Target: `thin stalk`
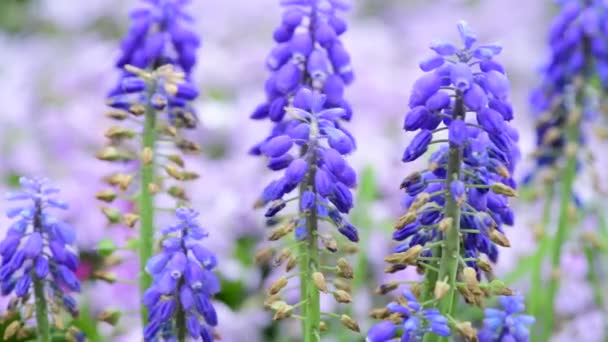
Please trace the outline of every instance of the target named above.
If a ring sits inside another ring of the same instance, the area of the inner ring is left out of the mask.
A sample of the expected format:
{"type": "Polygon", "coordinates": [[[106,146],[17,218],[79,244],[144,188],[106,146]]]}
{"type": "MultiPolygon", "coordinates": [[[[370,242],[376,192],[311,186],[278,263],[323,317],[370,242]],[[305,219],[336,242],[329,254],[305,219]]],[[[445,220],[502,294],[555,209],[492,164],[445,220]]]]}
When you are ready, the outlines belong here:
{"type": "MultiPolygon", "coordinates": [[[[456,278],[459,265],[460,251],[460,219],[461,211],[459,206],[450,194],[445,196],[446,200],[445,209],[445,217],[452,218],[452,224],[445,233],[443,239],[445,243],[442,245],[439,266],[439,272],[434,277],[433,288],[437,280],[442,280],[446,279],[450,287],[447,294],[439,301],[439,307],[442,314],[447,316],[451,315],[455,308],[456,300],[456,278]]],[[[460,172],[463,156],[463,152],[461,147],[450,144],[448,152],[448,160],[446,181],[446,189],[450,189],[450,183],[454,180],[460,178],[460,172]]],[[[463,118],[465,114],[465,110],[461,94],[457,94],[454,112],[455,116],[463,118]]],[[[427,334],[424,341],[444,341],[445,339],[433,334],[427,334]]]]}
{"type": "MultiPolygon", "coordinates": [[[[150,191],[149,186],[154,181],[155,173],[155,166],[154,160],[148,163],[142,163],[140,171],[141,177],[141,190],[139,198],[140,231],[139,234],[139,252],[140,270],[139,279],[140,295],[143,297],[144,292],[148,289],[151,283],[151,278],[145,270],[146,261],[151,257],[153,252],[154,216],[155,212],[153,195],[150,191]]],[[[155,153],[157,113],[148,100],[146,106],[143,136],[143,148],[151,149],[153,157],[155,153]]],[[[141,319],[144,326],[147,322],[148,316],[146,307],[142,302],[141,309],[141,319]]],[[[148,94],[148,99],[156,90],[156,85],[151,85],[148,94]]]]}
{"type": "Polygon", "coordinates": [[[587,280],[591,283],[593,290],[594,301],[596,306],[602,311],[604,311],[604,294],[602,288],[601,281],[597,275],[596,264],[594,260],[596,257],[594,249],[589,246],[585,246],[584,251],[587,261],[588,265],[588,269],[587,280]]]}
{"type": "MultiPolygon", "coordinates": [[[[557,271],[560,265],[562,248],[568,234],[569,219],[568,209],[571,204],[572,189],[576,173],[576,155],[569,156],[562,177],[562,185],[560,197],[560,209],[558,219],[558,224],[557,231],[553,245],[551,256],[551,271],[557,271]]],[[[554,328],[555,320],[555,309],[554,304],[559,286],[559,275],[555,274],[551,274],[547,290],[547,300],[546,302],[548,310],[544,310],[547,318],[546,323],[543,328],[543,332],[541,341],[548,341],[554,328]]]]}
{"type": "MultiPolygon", "coordinates": [[[[299,256],[299,266],[302,271],[306,270],[309,264],[309,260],[307,256],[307,252],[308,244],[301,244],[298,246],[299,256]]],[[[308,289],[308,282],[300,280],[300,297],[304,302],[307,298],[308,289]]],[[[307,317],[307,305],[302,305],[300,309],[300,316],[307,317]]],[[[301,323],[302,333],[308,330],[308,320],[302,320],[301,323]]]]}
{"type": "MultiPolygon", "coordinates": [[[[33,281],[34,293],[35,301],[37,338],[39,342],[47,342],[51,341],[50,328],[49,326],[47,300],[46,302],[44,291],[44,280],[38,278],[33,270],[31,270],[31,274],[33,281]]],[[[35,206],[35,212],[33,226],[33,230],[42,234],[42,204],[37,200],[35,206]]]]}
{"type": "Polygon", "coordinates": [[[44,294],[44,285],[43,281],[39,279],[34,275],[33,276],[34,295],[35,297],[36,319],[36,325],[38,341],[41,342],[47,342],[51,341],[50,337],[50,333],[48,317],[48,312],[47,303],[44,294]]]}
{"type": "MultiPolygon", "coordinates": [[[[576,175],[577,157],[576,151],[566,151],[567,157],[565,166],[562,170],[561,179],[560,209],[558,219],[558,225],[554,243],[553,243],[551,259],[551,270],[555,271],[559,270],[562,247],[568,235],[570,222],[569,221],[569,208],[572,202],[573,186],[576,175]]],[[[543,328],[542,341],[548,341],[553,331],[555,324],[555,300],[559,287],[560,280],[559,275],[552,274],[548,285],[546,309],[547,315],[547,323],[543,328]]],[[[582,73],[582,79],[577,86],[577,80],[574,80],[574,85],[578,87],[575,94],[578,107],[573,110],[582,111],[582,107],[586,101],[586,93],[585,89],[587,81],[593,72],[593,68],[590,43],[587,39],[583,39],[582,43],[582,47],[585,57],[585,66],[582,73]]],[[[581,114],[573,114],[579,116],[570,122],[567,116],[568,125],[566,128],[566,132],[568,144],[578,144],[580,139],[580,118],[581,114]]],[[[566,110],[572,110],[572,108],[563,108],[566,110]]],[[[574,113],[565,113],[571,115],[574,113]]]]}
{"type": "MultiPolygon", "coordinates": [[[[312,274],[316,271],[320,269],[319,260],[319,251],[317,237],[318,228],[317,207],[313,206],[307,215],[306,220],[307,231],[306,240],[303,257],[305,261],[304,267],[301,271],[303,275],[301,281],[305,283],[305,303],[303,307],[305,314],[304,319],[305,325],[304,338],[304,342],[316,342],[320,341],[320,322],[321,318],[320,309],[320,295],[319,291],[314,284],[312,274]]],[[[311,141],[310,148],[308,152],[309,165],[310,170],[307,175],[305,188],[315,192],[315,176],[316,170],[314,166],[316,159],[316,141],[311,141]]],[[[318,129],[314,122],[311,131],[311,135],[315,140],[318,129]]]]}
{"type": "Polygon", "coordinates": [[[176,322],[177,340],[180,342],[185,342],[186,340],[187,334],[185,318],[185,314],[183,308],[179,305],[178,305],[176,317],[176,322]]]}
{"type": "Polygon", "coordinates": [[[545,297],[542,282],[543,260],[551,245],[551,240],[546,231],[551,221],[551,207],[553,202],[554,192],[554,188],[552,184],[548,184],[547,187],[546,197],[543,209],[543,216],[541,224],[542,234],[539,246],[531,261],[532,265],[531,278],[531,285],[529,301],[529,313],[535,317],[538,317],[539,311],[542,306],[545,297]]]}

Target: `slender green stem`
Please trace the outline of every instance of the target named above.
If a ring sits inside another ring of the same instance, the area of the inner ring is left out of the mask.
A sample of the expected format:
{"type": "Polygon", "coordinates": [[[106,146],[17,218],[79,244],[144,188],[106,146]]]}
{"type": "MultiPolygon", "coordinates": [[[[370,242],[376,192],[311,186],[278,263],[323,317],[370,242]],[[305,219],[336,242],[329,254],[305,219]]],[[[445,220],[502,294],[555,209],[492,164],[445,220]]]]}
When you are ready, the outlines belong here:
{"type": "MultiPolygon", "coordinates": [[[[308,245],[306,244],[301,244],[298,246],[299,254],[299,265],[302,272],[308,268],[309,262],[307,255],[307,251],[308,245]]],[[[305,281],[300,281],[300,290],[301,298],[304,302],[307,299],[308,287],[309,282],[305,281]]],[[[300,309],[300,316],[307,317],[307,305],[302,305],[300,309]]],[[[308,331],[308,321],[304,319],[301,322],[302,332],[308,331]]]]}
{"type": "Polygon", "coordinates": [[[177,338],[178,342],[185,342],[186,340],[187,334],[185,316],[184,310],[182,309],[181,305],[178,305],[175,324],[176,324],[177,338]]]}
{"type": "Polygon", "coordinates": [[[36,315],[36,325],[38,340],[40,342],[50,342],[50,333],[48,317],[48,312],[47,303],[44,294],[44,285],[43,281],[39,279],[33,274],[33,281],[35,301],[36,315]]]}
{"type": "MultiPolygon", "coordinates": [[[[445,243],[442,248],[440,264],[439,280],[443,280],[447,277],[450,289],[446,295],[440,302],[441,312],[444,314],[451,314],[455,299],[456,281],[456,276],[458,268],[458,262],[460,255],[460,234],[459,230],[461,213],[460,208],[452,196],[446,196],[445,216],[453,219],[452,224],[445,233],[445,243]]],[[[457,147],[451,146],[448,155],[448,167],[446,181],[446,188],[449,189],[449,185],[452,180],[458,179],[460,167],[462,160],[462,150],[457,147]]]]}
{"type": "MultiPolygon", "coordinates": [[[[455,308],[456,300],[456,278],[459,265],[460,251],[460,219],[461,211],[459,206],[449,193],[446,197],[445,212],[445,217],[452,218],[452,224],[444,234],[443,239],[445,243],[441,247],[440,253],[439,272],[430,274],[427,268],[427,276],[432,276],[431,280],[425,279],[429,284],[427,291],[433,288],[438,280],[446,280],[450,287],[447,294],[439,301],[439,306],[440,310],[443,315],[451,315],[455,308]]],[[[460,177],[463,152],[461,147],[450,144],[448,152],[448,160],[446,181],[446,189],[450,189],[450,183],[460,177]]],[[[455,108],[454,112],[456,117],[464,117],[465,111],[461,93],[456,98],[455,108]]],[[[424,341],[447,341],[447,339],[442,338],[434,334],[427,334],[424,341]]],[[[430,297],[431,293],[425,293],[430,297]]],[[[430,299],[425,297],[424,300],[430,299]]]]}
{"type": "MultiPolygon", "coordinates": [[[[44,279],[39,279],[33,270],[30,270],[33,281],[35,306],[37,337],[39,342],[47,342],[51,341],[48,313],[48,309],[44,291],[44,279]]],[[[36,208],[33,223],[33,230],[42,234],[42,207],[40,202],[36,200],[36,208]]]]}
{"type": "MultiPolygon", "coordinates": [[[[139,250],[140,266],[139,283],[141,297],[151,284],[151,279],[145,270],[146,261],[151,257],[153,252],[154,216],[155,212],[153,195],[150,191],[149,186],[154,181],[155,173],[154,161],[141,164],[141,181],[140,185],[141,189],[139,199],[140,230],[139,235],[139,250]]],[[[156,141],[156,125],[157,115],[156,111],[148,101],[146,108],[143,135],[143,148],[151,150],[154,157],[156,141]]],[[[144,325],[147,323],[147,308],[142,304],[141,307],[141,318],[144,325]]],[[[157,85],[152,85],[147,94],[153,94],[157,85]]]]}
{"type": "Polygon", "coordinates": [[[588,269],[587,280],[592,284],[595,305],[602,310],[604,310],[604,294],[600,282],[600,280],[597,274],[596,265],[594,261],[595,256],[594,253],[594,249],[589,246],[585,246],[584,251],[587,261],[588,265],[588,269]]]}
{"type": "MultiPolygon", "coordinates": [[[[547,291],[547,310],[543,310],[546,314],[546,323],[543,327],[543,332],[541,341],[548,341],[554,328],[555,322],[555,300],[559,286],[560,279],[559,274],[553,274],[554,271],[558,271],[560,265],[562,248],[568,234],[569,223],[569,208],[572,203],[572,197],[573,185],[576,174],[576,154],[573,154],[568,157],[561,179],[560,208],[558,218],[558,224],[554,242],[552,247],[551,260],[551,273],[547,291]]],[[[578,142],[578,128],[570,128],[569,141],[574,142],[578,142]]]]}
{"type": "Polygon", "coordinates": [[[542,282],[543,260],[551,245],[551,240],[546,231],[551,221],[551,207],[553,202],[554,188],[550,183],[547,186],[546,196],[543,211],[543,216],[541,224],[541,239],[538,248],[531,261],[532,265],[531,276],[531,285],[529,301],[529,313],[535,317],[538,317],[539,311],[543,305],[544,297],[544,288],[542,282]]]}
{"type": "MultiPolygon", "coordinates": [[[[303,265],[301,282],[308,283],[305,287],[305,303],[303,307],[305,325],[304,338],[304,342],[320,342],[320,295],[319,291],[314,284],[312,274],[319,269],[319,253],[317,237],[318,226],[317,211],[316,206],[313,206],[306,217],[307,235],[307,242],[304,246],[302,258],[305,260],[303,265]]],[[[316,158],[316,142],[312,141],[308,152],[310,160],[309,166],[310,170],[307,175],[305,186],[308,190],[315,191],[315,184],[314,180],[316,171],[314,167],[316,158]]],[[[311,136],[314,136],[317,129],[313,127],[311,136]]]]}

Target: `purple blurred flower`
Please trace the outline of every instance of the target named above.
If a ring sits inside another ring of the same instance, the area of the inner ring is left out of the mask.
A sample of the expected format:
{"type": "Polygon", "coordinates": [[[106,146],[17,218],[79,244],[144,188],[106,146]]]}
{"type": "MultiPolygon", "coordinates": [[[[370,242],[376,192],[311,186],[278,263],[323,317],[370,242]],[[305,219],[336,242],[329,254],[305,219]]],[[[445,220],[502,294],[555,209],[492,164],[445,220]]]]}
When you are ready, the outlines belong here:
{"type": "Polygon", "coordinates": [[[220,281],[211,271],[217,266],[217,260],[215,254],[200,244],[200,240],[207,237],[208,232],[201,227],[197,221],[198,213],[192,209],[184,208],[178,208],[175,214],[179,221],[162,230],[164,237],[162,251],[147,261],[146,270],[153,278],[153,283],[144,295],[143,301],[149,310],[149,321],[144,330],[144,340],[149,341],[154,341],[158,335],[175,338],[175,332],[179,329],[186,329],[188,335],[195,339],[202,338],[203,341],[213,342],[212,330],[218,323],[217,314],[209,298],[220,291],[220,281]],[[178,315],[185,319],[185,326],[178,327],[178,315]]]}

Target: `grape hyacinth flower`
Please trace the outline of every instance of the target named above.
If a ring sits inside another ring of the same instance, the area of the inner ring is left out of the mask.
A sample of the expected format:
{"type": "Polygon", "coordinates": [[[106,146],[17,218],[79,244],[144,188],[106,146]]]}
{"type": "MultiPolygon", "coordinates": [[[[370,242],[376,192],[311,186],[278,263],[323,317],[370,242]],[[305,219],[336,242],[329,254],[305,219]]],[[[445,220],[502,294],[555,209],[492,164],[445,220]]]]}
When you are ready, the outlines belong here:
{"type": "MultiPolygon", "coordinates": [[[[607,20],[608,7],[605,2],[592,0],[569,0],[560,2],[561,10],[553,20],[548,34],[549,58],[543,69],[540,84],[531,94],[530,101],[536,124],[537,149],[535,153],[536,167],[527,178],[527,182],[538,181],[539,191],[544,194],[544,215],[536,235],[546,236],[548,227],[552,225],[551,221],[554,199],[559,194],[559,212],[557,218],[554,242],[551,246],[539,240],[539,252],[550,249],[552,269],[559,270],[562,250],[572,225],[570,209],[574,203],[577,207],[583,205],[574,186],[577,176],[583,172],[589,172],[594,183],[591,194],[601,187],[593,168],[582,169],[583,162],[592,152],[586,142],[594,131],[600,139],[607,139],[606,117],[600,107],[604,105],[600,95],[608,90],[608,50],[606,44],[608,29],[603,23],[607,20]],[[599,88],[593,85],[595,74],[599,80],[599,88]]],[[[555,324],[555,301],[559,287],[559,277],[550,277],[548,288],[542,286],[543,280],[544,257],[540,255],[533,266],[530,296],[530,312],[538,318],[543,335],[536,338],[543,340],[549,339],[555,324]]],[[[603,303],[597,303],[601,308],[603,303]]]]}
{"type": "Polygon", "coordinates": [[[525,308],[524,300],[523,296],[517,295],[512,296],[499,296],[499,302],[503,310],[491,308],[485,309],[485,317],[483,321],[484,325],[478,334],[479,342],[509,341],[520,342],[526,342],[530,341],[530,335],[529,326],[534,324],[535,318],[532,316],[522,314],[525,308]]]}
{"type": "MultiPolygon", "coordinates": [[[[7,296],[13,293],[16,297],[10,302],[6,312],[6,318],[22,309],[21,317],[29,320],[33,308],[35,312],[37,335],[40,341],[50,341],[50,327],[49,320],[60,329],[63,323],[61,308],[73,316],[78,316],[77,303],[71,293],[80,291],[80,283],[74,272],[78,265],[78,258],[71,246],[75,240],[75,231],[71,226],[54,215],[52,209],[67,210],[68,204],[55,196],[61,190],[48,184],[47,179],[29,179],[22,176],[20,183],[23,190],[9,193],[6,198],[12,202],[24,201],[25,203],[7,209],[7,217],[16,220],[9,228],[5,237],[0,243],[0,255],[2,259],[0,270],[0,282],[2,295],[7,296]],[[33,296],[34,304],[28,303],[33,296]]],[[[20,340],[30,334],[20,321],[13,321],[11,330],[20,340]]]]}
{"type": "MultiPolygon", "coordinates": [[[[349,55],[340,39],[347,29],[347,23],[338,16],[339,11],[347,10],[349,6],[340,0],[283,0],[284,10],[281,23],[274,32],[274,39],[277,44],[266,58],[266,65],[271,73],[265,84],[266,100],[255,109],[251,116],[254,120],[268,119],[275,123],[281,123],[286,117],[286,109],[293,101],[294,96],[300,88],[304,86],[321,92],[327,96],[323,109],[336,108],[344,109],[341,119],[348,120],[353,116],[350,104],[344,98],[344,88],[355,79],[349,55]]],[[[251,150],[252,154],[260,155],[261,142],[251,150]]],[[[284,131],[283,125],[279,124],[274,130],[284,131]]]]}
{"type": "Polygon", "coordinates": [[[207,342],[215,341],[213,328],[218,324],[217,314],[210,297],[220,292],[220,281],[212,271],[217,265],[217,259],[213,252],[201,244],[202,239],[208,236],[207,231],[201,227],[197,221],[199,213],[192,209],[182,207],[175,210],[175,214],[179,222],[162,230],[162,251],[147,261],[146,270],[153,278],[152,285],[146,291],[143,298],[143,302],[149,310],[149,321],[144,330],[144,341],[159,341],[158,337],[165,341],[185,341],[188,336],[192,339],[207,342]]]}
{"type": "MultiPolygon", "coordinates": [[[[288,273],[299,264],[301,302],[291,305],[278,299],[289,278],[283,276],[271,286],[268,306],[275,311],[275,320],[291,317],[297,307],[302,318],[303,341],[310,342],[319,340],[321,327],[320,292],[332,294],[338,303],[347,303],[352,300],[344,281],[352,278],[352,268],[344,258],[338,259],[336,269],[336,290],[329,290],[326,279],[331,275],[322,267],[319,242],[331,253],[338,252],[338,244],[330,232],[322,233],[319,221],[325,221],[336,227],[338,232],[352,242],[358,242],[358,230],[341,215],[348,213],[354,204],[351,190],[356,184],[356,174],[343,157],[355,150],[355,141],[342,123],[351,119],[352,113],[350,105],[344,98],[344,89],[354,78],[349,55],[339,37],[347,30],[346,22],[337,15],[349,7],[341,0],[282,0],[285,7],[281,23],[273,34],[277,45],[268,56],[266,64],[271,73],[265,85],[266,100],[251,113],[251,119],[269,119],[274,125],[269,136],[250,150],[253,155],[266,156],[269,169],[284,172],[283,176],[270,183],[255,206],[267,207],[266,216],[270,223],[279,223],[268,238],[273,241],[283,238],[293,232],[299,247],[296,251],[285,249],[275,258],[275,266],[285,262],[288,273]],[[276,216],[294,199],[299,202],[298,215],[276,216]],[[284,197],[296,189],[300,195],[290,198],[284,197]]],[[[349,329],[358,332],[359,328],[356,322],[347,315],[340,315],[340,322],[349,329]]],[[[331,317],[337,314],[325,313],[331,317]]],[[[267,255],[266,250],[259,255],[267,255]]]]}
{"type": "MultiPolygon", "coordinates": [[[[517,133],[508,123],[513,117],[509,94],[509,82],[503,67],[495,58],[503,49],[497,44],[475,45],[477,37],[466,22],[460,21],[458,27],[463,46],[459,47],[443,40],[431,43],[432,56],[419,64],[425,74],[415,81],[409,100],[410,110],[405,117],[404,126],[405,131],[418,131],[403,154],[403,162],[415,161],[428,151],[432,145],[438,145],[429,158],[429,166],[424,170],[412,173],[403,180],[401,187],[405,192],[402,202],[407,211],[397,222],[392,238],[399,243],[385,260],[390,264],[386,272],[395,273],[413,264],[425,274],[424,283],[415,285],[420,292],[420,298],[427,308],[437,307],[444,316],[452,315],[456,302],[457,289],[468,303],[480,305],[485,297],[493,292],[509,292],[498,282],[491,284],[478,284],[482,272],[492,272],[489,261],[497,262],[499,245],[507,248],[510,244],[504,233],[503,227],[514,223],[513,211],[509,208],[507,198],[516,194],[514,181],[511,176],[518,160],[517,133]],[[494,291],[485,292],[480,289],[491,285],[494,291]],[[459,285],[458,278],[464,278],[466,285],[459,285]]],[[[397,284],[384,284],[383,289],[395,289],[397,284]]]]}
{"type": "MultiPolygon", "coordinates": [[[[98,193],[97,198],[108,203],[124,199],[137,199],[137,212],[123,213],[115,207],[103,207],[103,211],[111,223],[123,223],[131,228],[140,223],[139,253],[140,257],[140,289],[142,293],[150,286],[150,278],[144,271],[145,261],[152,257],[155,214],[154,196],[162,192],[174,198],[177,204],[188,201],[188,196],[181,182],[198,178],[198,174],[185,169],[182,153],[191,154],[200,152],[199,145],[187,139],[182,130],[196,128],[197,119],[191,104],[198,95],[198,90],[191,80],[191,71],[196,62],[196,52],[200,44],[200,37],[187,27],[192,20],[185,10],[188,0],[149,0],[131,13],[132,24],[121,44],[121,55],[116,64],[122,71],[117,86],[109,92],[107,103],[113,109],[106,115],[122,124],[108,128],[105,134],[110,143],[97,154],[98,159],[129,165],[127,170],[112,174],[105,178],[105,182],[112,187],[98,193]],[[160,174],[161,168],[168,178],[160,174]]],[[[142,321],[146,322],[147,316],[142,308],[142,321]]]]}
{"type": "Polygon", "coordinates": [[[397,337],[397,326],[400,326],[402,331],[401,341],[411,342],[422,341],[422,337],[429,332],[444,337],[448,337],[451,333],[448,324],[448,319],[441,314],[436,308],[428,308],[424,309],[410,290],[403,290],[403,296],[398,298],[396,302],[389,303],[386,308],[393,318],[398,317],[403,321],[399,324],[395,324],[394,321],[383,321],[373,326],[368,333],[366,342],[384,342],[389,341],[397,337]]]}
{"type": "Polygon", "coordinates": [[[603,91],[608,90],[608,49],[604,41],[608,38],[608,28],[601,24],[606,20],[608,7],[605,2],[588,0],[568,0],[561,2],[561,10],[551,23],[548,40],[550,51],[548,60],[542,71],[542,81],[538,88],[533,91],[530,98],[533,113],[536,117],[537,139],[538,152],[536,152],[537,172],[546,169],[556,168],[568,157],[567,148],[569,144],[584,143],[584,135],[579,132],[582,118],[593,122],[597,133],[606,140],[608,136],[604,128],[600,127],[599,93],[587,82],[592,75],[597,74],[603,91]]]}
{"type": "MultiPolygon", "coordinates": [[[[319,247],[319,240],[328,252],[335,253],[339,249],[331,230],[323,231],[318,221],[326,221],[350,242],[358,242],[358,234],[356,228],[342,215],[348,213],[353,206],[353,197],[350,189],[356,185],[356,174],[352,167],[348,165],[344,157],[354,149],[354,141],[339,125],[335,118],[343,115],[344,110],[340,108],[324,109],[326,96],[302,87],[295,96],[294,106],[287,109],[289,115],[294,118],[288,125],[285,134],[274,137],[261,146],[262,153],[270,159],[286,160],[283,175],[269,184],[264,190],[257,206],[267,206],[265,217],[279,221],[279,226],[272,231],[269,237],[269,241],[276,241],[293,232],[300,248],[296,257],[288,248],[277,257],[278,265],[287,260],[287,273],[294,269],[296,260],[300,261],[301,282],[306,283],[307,289],[301,296],[301,302],[295,305],[290,305],[278,300],[278,296],[287,283],[287,277],[283,277],[270,287],[270,295],[275,297],[271,306],[276,312],[275,319],[281,319],[290,316],[295,307],[302,306],[302,314],[307,324],[305,333],[310,336],[318,335],[320,322],[319,301],[319,292],[330,293],[326,280],[329,276],[324,274],[319,247]],[[289,202],[295,200],[299,200],[299,214],[276,217],[289,202]],[[299,189],[300,195],[293,198],[284,198],[295,189],[299,189]]],[[[344,280],[353,279],[352,268],[344,258],[340,258],[335,269],[335,276],[344,280]]],[[[338,303],[351,303],[351,295],[343,289],[337,288],[332,293],[338,303]]],[[[358,331],[358,326],[349,316],[341,315],[341,322],[351,330],[358,331]]]]}

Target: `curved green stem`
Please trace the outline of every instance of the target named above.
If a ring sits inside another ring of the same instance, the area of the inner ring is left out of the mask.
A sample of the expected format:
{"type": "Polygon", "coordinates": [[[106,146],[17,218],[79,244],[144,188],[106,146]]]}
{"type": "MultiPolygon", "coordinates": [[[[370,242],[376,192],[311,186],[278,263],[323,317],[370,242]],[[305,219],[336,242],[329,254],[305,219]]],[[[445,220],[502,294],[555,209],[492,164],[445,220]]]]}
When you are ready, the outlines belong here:
{"type": "Polygon", "coordinates": [[[51,341],[50,337],[50,333],[48,315],[48,310],[46,300],[44,294],[44,283],[33,274],[33,282],[35,301],[36,317],[36,321],[37,337],[39,342],[47,342],[51,341]]]}
{"type": "MultiPolygon", "coordinates": [[[[573,185],[576,174],[576,154],[569,155],[561,179],[560,209],[558,219],[558,225],[552,249],[551,258],[551,269],[552,273],[558,271],[560,265],[562,248],[568,234],[569,222],[569,208],[572,202],[572,195],[573,185]]],[[[546,323],[543,327],[543,332],[541,341],[548,341],[554,328],[555,322],[555,300],[559,286],[560,278],[558,274],[551,274],[547,290],[546,313],[546,323]]],[[[578,142],[578,134],[576,129],[570,129],[570,141],[578,142]]]]}
{"type": "MultiPolygon", "coordinates": [[[[153,195],[150,191],[149,186],[154,180],[155,174],[154,161],[141,164],[141,181],[140,185],[141,189],[139,199],[140,230],[139,235],[139,256],[140,266],[139,283],[141,297],[151,284],[151,279],[145,270],[145,266],[148,259],[152,256],[153,250],[154,218],[154,212],[155,212],[153,195]]],[[[153,157],[156,144],[156,125],[157,115],[156,111],[148,101],[146,108],[143,135],[143,149],[151,149],[153,157]]],[[[141,319],[144,325],[147,323],[147,310],[142,302],[141,309],[141,319]]],[[[154,94],[156,86],[150,86],[148,94],[154,94]]]]}
{"type": "Polygon", "coordinates": [[[542,282],[542,268],[544,257],[547,253],[551,245],[551,240],[546,231],[551,221],[551,207],[553,202],[554,192],[554,187],[548,183],[546,197],[543,210],[543,218],[541,224],[542,231],[541,232],[542,236],[536,252],[533,256],[531,261],[532,265],[531,276],[531,287],[529,297],[529,313],[535,317],[538,317],[539,311],[543,304],[544,298],[544,288],[542,282]]]}

